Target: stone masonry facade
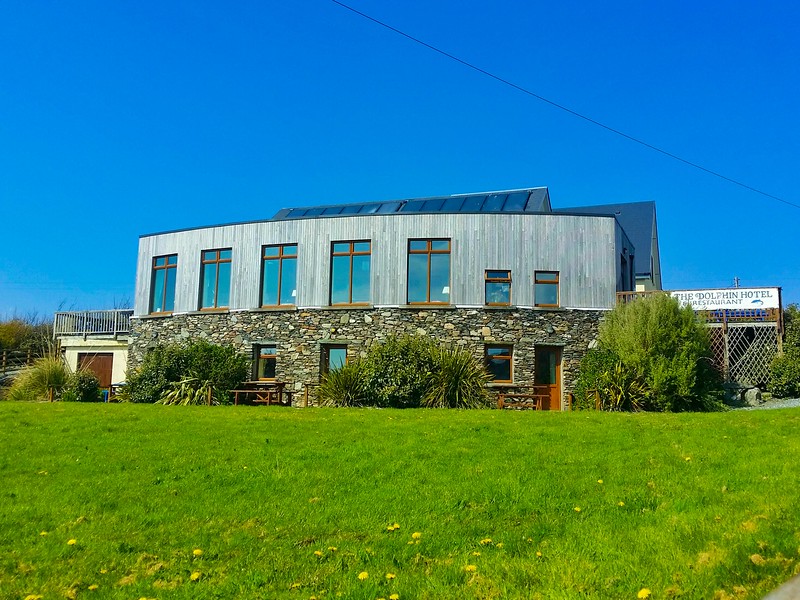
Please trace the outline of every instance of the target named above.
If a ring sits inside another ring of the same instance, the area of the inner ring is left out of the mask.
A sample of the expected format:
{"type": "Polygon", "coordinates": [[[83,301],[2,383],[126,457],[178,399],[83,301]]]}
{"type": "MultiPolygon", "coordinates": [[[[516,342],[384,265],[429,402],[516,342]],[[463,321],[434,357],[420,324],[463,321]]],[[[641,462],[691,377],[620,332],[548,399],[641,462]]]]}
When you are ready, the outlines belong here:
{"type": "Polygon", "coordinates": [[[391,336],[418,335],[427,336],[441,342],[467,348],[479,361],[483,361],[486,344],[513,345],[513,385],[530,385],[534,383],[535,353],[537,345],[561,348],[562,407],[566,407],[566,395],[573,389],[580,361],[597,338],[598,326],[605,312],[600,310],[441,307],[437,308],[402,307],[386,308],[364,308],[337,308],[188,313],[165,316],[132,318],[128,360],[128,371],[138,366],[148,349],[161,344],[184,343],[194,339],[203,339],[213,343],[232,345],[250,357],[256,345],[275,344],[277,348],[277,380],[285,381],[296,391],[294,404],[302,404],[303,383],[317,383],[320,378],[322,349],[327,344],[347,344],[349,357],[363,354],[371,344],[380,342],[391,336]]]}

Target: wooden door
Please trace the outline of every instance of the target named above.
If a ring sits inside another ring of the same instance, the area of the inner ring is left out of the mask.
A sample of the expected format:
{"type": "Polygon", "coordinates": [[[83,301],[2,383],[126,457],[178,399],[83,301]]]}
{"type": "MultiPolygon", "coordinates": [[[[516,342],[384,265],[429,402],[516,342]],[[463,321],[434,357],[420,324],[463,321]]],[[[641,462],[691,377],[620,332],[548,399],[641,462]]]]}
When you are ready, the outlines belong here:
{"type": "Polygon", "coordinates": [[[535,359],[536,363],[535,374],[535,385],[547,386],[549,393],[549,401],[542,403],[542,410],[561,410],[561,348],[557,347],[541,346],[537,346],[535,350],[535,359]]]}
{"type": "Polygon", "coordinates": [[[85,369],[94,373],[99,380],[101,388],[110,388],[112,381],[113,353],[78,353],[78,370],[85,369]]]}

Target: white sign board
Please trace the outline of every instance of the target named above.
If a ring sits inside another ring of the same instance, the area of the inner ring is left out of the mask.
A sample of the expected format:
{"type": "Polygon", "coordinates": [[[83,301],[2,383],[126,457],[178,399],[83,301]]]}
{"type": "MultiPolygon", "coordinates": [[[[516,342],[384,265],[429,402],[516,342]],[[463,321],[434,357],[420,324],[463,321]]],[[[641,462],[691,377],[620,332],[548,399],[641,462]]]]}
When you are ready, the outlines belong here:
{"type": "Polygon", "coordinates": [[[759,309],[780,308],[780,288],[740,288],[701,290],[679,290],[670,292],[671,296],[677,298],[682,306],[690,305],[696,310],[747,309],[759,309]]]}

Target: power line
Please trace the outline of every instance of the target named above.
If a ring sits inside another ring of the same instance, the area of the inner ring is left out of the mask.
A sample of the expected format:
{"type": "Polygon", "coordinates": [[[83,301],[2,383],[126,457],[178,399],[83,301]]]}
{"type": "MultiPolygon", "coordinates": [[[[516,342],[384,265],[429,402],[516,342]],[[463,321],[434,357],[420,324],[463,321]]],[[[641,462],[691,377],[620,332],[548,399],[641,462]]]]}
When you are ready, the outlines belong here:
{"type": "Polygon", "coordinates": [[[800,209],[800,205],[786,200],[727,176],[651,144],[643,140],[612,127],[549,99],[473,64],[409,34],[337,0],[330,0],[334,3],[358,15],[406,38],[469,68],[539,100],[599,127],[689,166],[766,197],[796,208],[800,209]]]}

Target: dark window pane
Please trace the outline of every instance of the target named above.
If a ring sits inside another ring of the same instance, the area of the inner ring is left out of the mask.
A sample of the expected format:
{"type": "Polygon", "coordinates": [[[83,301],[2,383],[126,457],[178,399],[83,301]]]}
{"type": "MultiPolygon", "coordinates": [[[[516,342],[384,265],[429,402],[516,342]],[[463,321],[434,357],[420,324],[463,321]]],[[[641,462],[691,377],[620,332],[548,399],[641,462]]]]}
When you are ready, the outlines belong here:
{"type": "Polygon", "coordinates": [[[558,272],[546,272],[538,271],[535,275],[537,281],[558,281],[558,272]]]}
{"type": "Polygon", "coordinates": [[[293,258],[282,259],[281,289],[280,296],[280,304],[296,304],[296,267],[297,259],[293,258]]]}
{"type": "Polygon", "coordinates": [[[536,350],[536,366],[535,379],[537,384],[546,385],[553,385],[557,383],[556,372],[556,353],[549,350],[536,350]]]}
{"type": "Polygon", "coordinates": [[[165,266],[167,257],[156,257],[154,260],[154,266],[165,266]]]}
{"type": "Polygon", "coordinates": [[[262,306],[272,306],[278,304],[278,283],[280,261],[276,260],[265,260],[264,265],[262,299],[262,306]]]}
{"type": "Polygon", "coordinates": [[[322,214],[325,215],[333,215],[340,214],[342,210],[342,207],[331,207],[324,209],[322,214]]]}
{"type": "Polygon", "coordinates": [[[558,305],[558,288],[557,284],[546,283],[544,284],[535,284],[535,305],[558,305]]]}
{"type": "Polygon", "coordinates": [[[464,199],[461,209],[461,212],[479,212],[484,200],[485,196],[471,196],[464,199]]]}
{"type": "Polygon", "coordinates": [[[324,209],[322,207],[319,207],[315,208],[307,209],[304,216],[308,217],[313,216],[317,216],[321,215],[324,209]]]}
{"type": "Polygon", "coordinates": [[[219,269],[218,274],[219,278],[217,290],[217,298],[216,307],[225,307],[229,306],[230,285],[231,267],[231,263],[228,262],[224,263],[219,263],[219,269]]]}
{"type": "Polygon", "coordinates": [[[411,254],[408,258],[408,303],[423,302],[427,302],[428,270],[428,254],[411,254]]]}
{"type": "Polygon", "coordinates": [[[424,201],[422,209],[424,211],[429,211],[436,212],[440,211],[442,207],[443,201],[442,199],[434,199],[430,200],[424,201]]]}
{"type": "Polygon", "coordinates": [[[504,211],[523,211],[526,205],[529,196],[529,192],[518,192],[509,194],[507,199],[503,208],[504,211]]]}
{"type": "Polygon", "coordinates": [[[400,203],[398,202],[392,202],[390,203],[384,203],[380,205],[378,212],[380,214],[394,213],[399,211],[400,203]]]}
{"type": "Polygon", "coordinates": [[[201,305],[202,308],[213,308],[215,305],[215,296],[217,265],[216,263],[212,263],[203,265],[203,270],[202,275],[203,283],[201,305]]]}
{"type": "Polygon", "coordinates": [[[174,310],[174,302],[177,270],[178,268],[168,268],[166,271],[166,284],[164,296],[164,305],[163,310],[170,312],[174,310]]]}
{"type": "Polygon", "coordinates": [[[353,273],[352,274],[352,303],[367,303],[370,299],[370,269],[371,255],[355,255],[352,260],[353,273]]]}
{"type": "Polygon", "coordinates": [[[491,304],[510,304],[510,284],[506,283],[491,282],[487,282],[485,291],[486,297],[486,303],[491,304]]]}
{"type": "Polygon", "coordinates": [[[422,201],[409,201],[403,206],[402,211],[405,212],[418,212],[422,209],[424,202],[422,201]]]}
{"type": "Polygon", "coordinates": [[[331,289],[331,304],[350,303],[349,291],[350,283],[350,256],[334,256],[332,260],[331,289]]]}
{"type": "Polygon", "coordinates": [[[276,362],[277,364],[276,349],[274,346],[265,346],[260,348],[258,357],[257,372],[258,379],[276,379],[276,362]]]}
{"type": "Polygon", "coordinates": [[[430,276],[430,302],[449,302],[450,294],[449,286],[450,282],[450,254],[430,254],[431,271],[430,276]]]}
{"type": "Polygon", "coordinates": [[[486,279],[510,279],[510,271],[506,270],[486,270],[486,279]]]}
{"type": "Polygon", "coordinates": [[[349,205],[343,207],[341,213],[339,214],[356,214],[360,211],[361,205],[349,205]]]}
{"type": "Polygon", "coordinates": [[[500,381],[511,381],[511,361],[506,359],[489,358],[487,361],[487,369],[494,379],[500,381]]]}
{"type": "Polygon", "coordinates": [[[165,269],[159,269],[154,272],[152,292],[151,308],[151,312],[160,312],[164,310],[163,308],[165,287],[165,269]]]}
{"type": "Polygon", "coordinates": [[[501,210],[505,201],[507,194],[492,194],[494,195],[487,196],[485,200],[481,209],[484,212],[495,212],[501,210]]]}
{"type": "Polygon", "coordinates": [[[464,201],[464,197],[457,197],[455,198],[448,198],[444,200],[441,210],[444,212],[459,212],[461,208],[464,201]]]}
{"type": "Polygon", "coordinates": [[[363,205],[359,211],[359,214],[372,214],[377,213],[380,206],[379,204],[372,204],[368,205],[363,205]]]}
{"type": "Polygon", "coordinates": [[[340,368],[346,363],[347,352],[347,348],[332,348],[328,348],[328,370],[334,370],[340,368]]]}

